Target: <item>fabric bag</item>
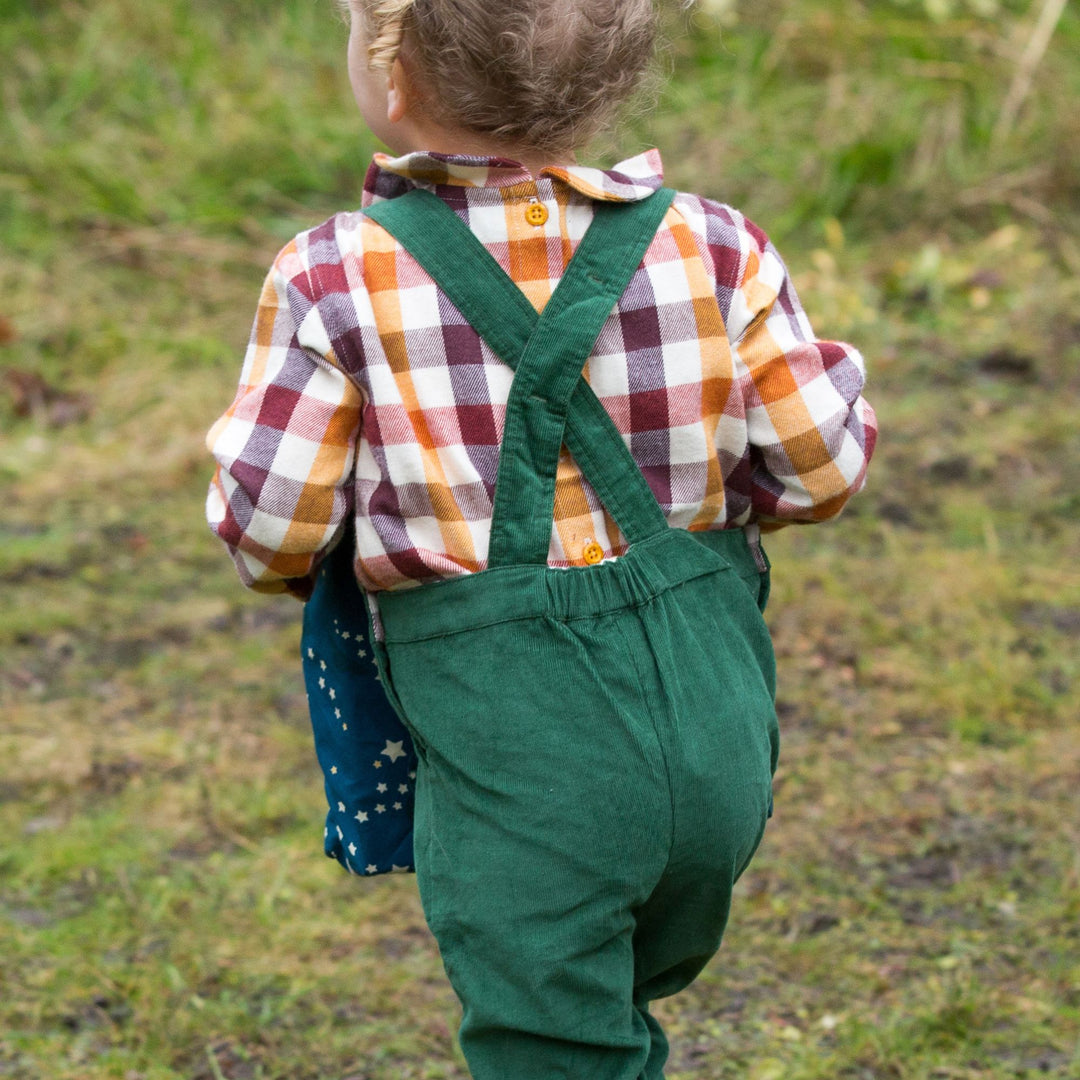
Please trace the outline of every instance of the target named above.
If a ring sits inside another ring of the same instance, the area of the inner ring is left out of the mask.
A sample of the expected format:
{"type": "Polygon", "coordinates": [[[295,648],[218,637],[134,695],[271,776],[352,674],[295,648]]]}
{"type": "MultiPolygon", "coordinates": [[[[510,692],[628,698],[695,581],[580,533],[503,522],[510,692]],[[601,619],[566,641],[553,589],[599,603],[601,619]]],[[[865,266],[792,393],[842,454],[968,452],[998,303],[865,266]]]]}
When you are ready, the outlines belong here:
{"type": "Polygon", "coordinates": [[[317,758],[324,776],[328,810],[324,835],[324,851],[351,873],[365,875],[413,871],[413,809],[417,759],[411,738],[394,710],[380,682],[373,649],[371,625],[366,598],[354,575],[351,528],[319,567],[312,595],[305,606],[301,642],[302,663],[317,758]]]}

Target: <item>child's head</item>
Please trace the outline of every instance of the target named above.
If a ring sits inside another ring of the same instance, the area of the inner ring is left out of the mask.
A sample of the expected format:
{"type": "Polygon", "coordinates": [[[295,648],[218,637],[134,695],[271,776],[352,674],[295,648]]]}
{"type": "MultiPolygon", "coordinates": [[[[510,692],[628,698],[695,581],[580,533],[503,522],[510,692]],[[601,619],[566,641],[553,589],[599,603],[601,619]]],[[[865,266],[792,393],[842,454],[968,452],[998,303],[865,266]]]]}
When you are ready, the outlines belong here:
{"type": "Polygon", "coordinates": [[[350,0],[353,18],[360,18],[369,70],[388,73],[399,57],[427,114],[436,121],[510,147],[518,147],[551,156],[567,156],[599,132],[637,87],[652,58],[656,31],[653,0],[350,0]]]}

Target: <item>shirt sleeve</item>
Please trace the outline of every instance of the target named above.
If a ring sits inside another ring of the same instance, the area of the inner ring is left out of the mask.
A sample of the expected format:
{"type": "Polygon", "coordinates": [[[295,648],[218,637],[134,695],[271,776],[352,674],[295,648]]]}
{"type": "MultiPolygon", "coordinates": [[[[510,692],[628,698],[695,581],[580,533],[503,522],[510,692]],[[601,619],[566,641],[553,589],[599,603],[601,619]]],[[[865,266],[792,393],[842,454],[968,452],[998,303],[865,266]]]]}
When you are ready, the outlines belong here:
{"type": "Polygon", "coordinates": [[[207,498],[207,518],[213,532],[226,544],[244,584],[262,593],[290,592],[304,599],[310,594],[313,570],[352,510],[351,478],[362,407],[362,392],[340,368],[319,311],[302,255],[295,240],[279,254],[264,284],[235,399],[207,434],[207,445],[218,463],[207,498]]]}
{"type": "Polygon", "coordinates": [[[783,260],[765,234],[743,217],[741,280],[731,294],[727,327],[745,411],[749,449],[750,519],[772,529],[792,522],[815,522],[834,517],[864,484],[867,466],[876,442],[877,426],[874,410],[861,395],[865,380],[864,358],[851,345],[817,339],[802,308],[783,260]]]}

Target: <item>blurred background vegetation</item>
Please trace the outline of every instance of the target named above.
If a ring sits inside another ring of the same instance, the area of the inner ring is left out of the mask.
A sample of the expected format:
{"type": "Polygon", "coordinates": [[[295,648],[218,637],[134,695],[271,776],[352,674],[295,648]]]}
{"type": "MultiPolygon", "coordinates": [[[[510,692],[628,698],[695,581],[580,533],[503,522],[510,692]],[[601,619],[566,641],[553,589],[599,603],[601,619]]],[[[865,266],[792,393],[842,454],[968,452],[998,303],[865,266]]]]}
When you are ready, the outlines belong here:
{"type": "MultiPolygon", "coordinates": [[[[1046,225],[1056,213],[1075,211],[1080,122],[1070,105],[1079,90],[1075,12],[1063,9],[1044,50],[1036,19],[1044,5],[1010,0],[873,0],[869,3],[708,0],[686,20],[669,12],[674,36],[667,60],[675,72],[660,114],[636,131],[642,144],[659,141],[697,187],[709,183],[738,205],[748,203],[782,235],[826,216],[838,216],[866,230],[892,230],[916,218],[930,226],[983,225],[1005,209],[1046,225]]],[[[184,2],[155,8],[130,0],[91,5],[5,1],[3,10],[4,73],[5,211],[34,234],[35,211],[57,225],[101,220],[150,225],[179,224],[235,233],[276,213],[285,235],[295,224],[355,198],[358,167],[368,148],[349,109],[340,61],[341,29],[319,0],[273,4],[184,2]]]]}
{"type": "MultiPolygon", "coordinates": [[[[1080,11],[1060,0],[706,0],[688,9],[669,2],[657,109],[638,108],[595,160],[660,145],[671,184],[733,202],[768,230],[787,258],[816,328],[864,349],[883,434],[868,488],[836,527],[782,532],[771,543],[777,581],[769,616],[779,655],[784,746],[773,827],[741,890],[726,948],[693,989],[660,1007],[675,1040],[671,1077],[783,1080],[1080,1077],[1080,735],[1075,728],[1080,627],[1080,169],[1080,11]]],[[[372,144],[352,108],[343,61],[345,32],[330,0],[0,0],[0,1076],[26,1080],[388,1080],[466,1076],[452,1037],[458,1013],[408,879],[352,882],[320,857],[321,798],[295,658],[299,605],[245,595],[201,520],[209,464],[201,436],[232,395],[260,281],[279,245],[335,210],[356,204],[372,144]]]]}

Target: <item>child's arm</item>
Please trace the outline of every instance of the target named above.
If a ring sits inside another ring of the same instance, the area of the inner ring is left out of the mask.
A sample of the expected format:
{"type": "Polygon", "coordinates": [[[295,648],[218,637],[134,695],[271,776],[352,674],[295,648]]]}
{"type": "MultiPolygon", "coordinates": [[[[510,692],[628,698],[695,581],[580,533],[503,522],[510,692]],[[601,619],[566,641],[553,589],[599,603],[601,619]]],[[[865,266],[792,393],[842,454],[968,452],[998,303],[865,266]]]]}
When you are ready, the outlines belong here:
{"type": "Polygon", "coordinates": [[[266,278],[235,400],[207,435],[207,444],[218,463],[206,503],[210,528],[226,543],[244,583],[259,591],[310,595],[312,573],[320,553],[329,547],[352,508],[351,476],[362,407],[361,391],[341,370],[316,304],[302,250],[295,241],[282,250],[266,278]]]}
{"type": "Polygon", "coordinates": [[[750,520],[759,522],[767,529],[795,522],[816,522],[835,516],[862,486],[876,439],[877,425],[874,411],[861,395],[865,378],[864,361],[851,345],[817,339],[802,308],[782,259],[764,233],[734,210],[721,208],[728,222],[722,251],[710,244],[717,270],[717,283],[743,401],[750,457],[741,480],[750,501],[750,520]]]}

